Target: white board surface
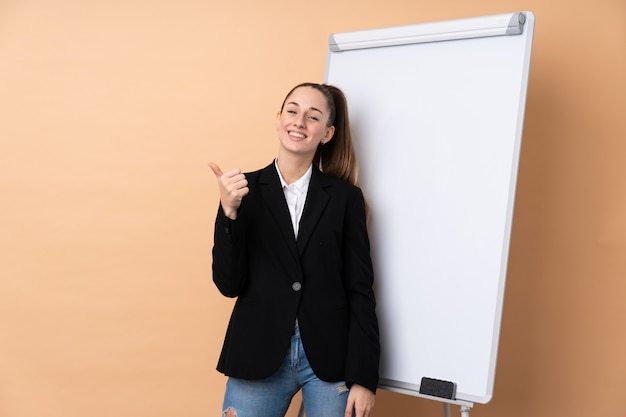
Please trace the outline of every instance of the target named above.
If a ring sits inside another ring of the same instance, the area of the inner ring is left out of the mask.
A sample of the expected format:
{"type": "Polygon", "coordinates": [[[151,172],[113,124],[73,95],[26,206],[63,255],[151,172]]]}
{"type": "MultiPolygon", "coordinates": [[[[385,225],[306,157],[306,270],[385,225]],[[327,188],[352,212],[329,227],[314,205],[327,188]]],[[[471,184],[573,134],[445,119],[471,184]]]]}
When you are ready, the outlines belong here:
{"type": "Polygon", "coordinates": [[[360,182],[370,207],[370,235],[374,265],[382,350],[381,388],[408,390],[418,395],[421,378],[428,377],[457,383],[457,400],[485,403],[491,400],[493,390],[519,157],[535,15],[529,12],[331,35],[325,82],[341,87],[348,99],[355,146],[361,169],[360,182]],[[521,34],[484,35],[479,26],[525,17],[521,34]],[[341,50],[341,39],[349,39],[352,45],[359,45],[358,38],[380,40],[374,47],[341,50]],[[408,40],[411,33],[443,32],[437,41],[408,40]],[[461,32],[479,36],[456,36],[454,28],[461,32]],[[404,40],[394,44],[391,38],[404,40]]]}

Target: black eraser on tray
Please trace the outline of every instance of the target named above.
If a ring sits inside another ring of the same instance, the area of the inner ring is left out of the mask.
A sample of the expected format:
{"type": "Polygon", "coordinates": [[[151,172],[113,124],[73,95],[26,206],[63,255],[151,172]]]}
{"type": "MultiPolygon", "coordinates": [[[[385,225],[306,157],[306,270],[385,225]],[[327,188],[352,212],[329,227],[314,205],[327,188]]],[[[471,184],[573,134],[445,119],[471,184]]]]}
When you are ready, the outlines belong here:
{"type": "Polygon", "coordinates": [[[432,378],[422,377],[420,385],[419,392],[421,394],[443,398],[453,400],[456,398],[456,383],[432,378]]]}

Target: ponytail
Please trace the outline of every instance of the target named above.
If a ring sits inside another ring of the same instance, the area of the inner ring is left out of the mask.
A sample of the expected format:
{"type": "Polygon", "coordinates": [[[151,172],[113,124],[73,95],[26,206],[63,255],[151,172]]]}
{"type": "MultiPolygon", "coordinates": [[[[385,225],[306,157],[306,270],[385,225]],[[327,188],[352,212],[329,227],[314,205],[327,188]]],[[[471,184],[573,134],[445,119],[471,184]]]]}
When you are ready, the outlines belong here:
{"type": "Polygon", "coordinates": [[[332,140],[325,144],[319,146],[314,158],[313,162],[319,164],[320,168],[324,173],[347,181],[354,185],[358,185],[358,163],[355,154],[352,139],[346,98],[342,91],[338,88],[330,85],[324,85],[331,95],[334,105],[334,120],[331,124],[336,128],[332,140]]]}

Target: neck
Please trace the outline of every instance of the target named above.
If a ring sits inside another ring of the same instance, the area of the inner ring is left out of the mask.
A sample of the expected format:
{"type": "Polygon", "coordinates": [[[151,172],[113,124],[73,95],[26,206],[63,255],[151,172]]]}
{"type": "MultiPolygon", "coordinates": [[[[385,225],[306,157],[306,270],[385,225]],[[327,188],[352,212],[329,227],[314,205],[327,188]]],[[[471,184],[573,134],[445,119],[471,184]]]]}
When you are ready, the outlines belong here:
{"type": "Polygon", "coordinates": [[[302,177],[309,168],[313,160],[306,158],[290,158],[283,155],[279,155],[277,159],[277,165],[283,178],[288,184],[292,184],[302,177]]]}

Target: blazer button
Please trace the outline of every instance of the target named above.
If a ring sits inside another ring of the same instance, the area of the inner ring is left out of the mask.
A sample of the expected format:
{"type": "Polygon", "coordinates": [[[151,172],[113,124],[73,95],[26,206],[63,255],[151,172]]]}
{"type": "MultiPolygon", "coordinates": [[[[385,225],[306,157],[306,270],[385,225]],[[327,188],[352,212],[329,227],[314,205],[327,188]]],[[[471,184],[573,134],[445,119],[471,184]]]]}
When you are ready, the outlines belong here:
{"type": "Polygon", "coordinates": [[[297,292],[298,291],[300,291],[302,287],[302,284],[299,282],[294,282],[292,285],[292,289],[297,292]]]}

